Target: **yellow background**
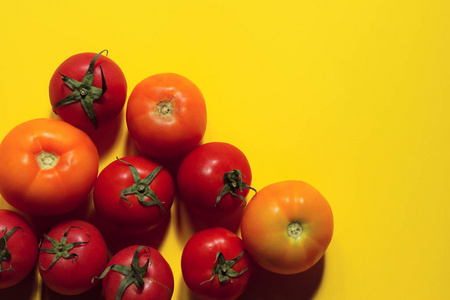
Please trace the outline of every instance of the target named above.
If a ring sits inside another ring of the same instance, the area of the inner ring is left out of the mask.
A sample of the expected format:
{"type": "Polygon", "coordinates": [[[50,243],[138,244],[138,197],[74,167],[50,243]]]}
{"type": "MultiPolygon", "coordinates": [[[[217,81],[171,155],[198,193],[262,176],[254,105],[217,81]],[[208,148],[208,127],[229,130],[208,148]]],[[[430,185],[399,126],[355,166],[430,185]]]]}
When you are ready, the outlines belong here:
{"type": "MultiPolygon", "coordinates": [[[[450,233],[449,169],[450,99],[450,4],[446,1],[326,1],[234,1],[82,1],[5,1],[0,8],[0,91],[2,108],[0,112],[0,138],[20,122],[39,117],[53,117],[48,97],[48,82],[57,66],[68,57],[79,52],[98,52],[108,48],[109,56],[124,70],[128,83],[128,92],[145,77],[160,72],[175,72],[190,78],[202,91],[207,102],[208,126],[204,141],[224,141],[234,144],[246,154],[251,164],[254,178],[252,185],[257,189],[274,182],[289,179],[304,180],[316,187],[330,201],[335,217],[335,233],[325,257],[317,267],[305,274],[285,277],[259,271],[260,285],[253,285],[243,299],[450,299],[450,233]]],[[[187,237],[179,210],[175,207],[159,248],[171,265],[175,276],[174,299],[193,299],[183,282],[179,265],[182,247],[187,237]]],[[[0,299],[11,299],[13,292],[18,292],[26,299],[67,299],[48,291],[37,276],[29,278],[18,287],[0,291],[0,299]]],[[[100,169],[117,157],[126,155],[129,145],[125,122],[123,118],[116,134],[102,144],[100,169]]],[[[8,207],[1,198],[0,208],[8,207]]]]}

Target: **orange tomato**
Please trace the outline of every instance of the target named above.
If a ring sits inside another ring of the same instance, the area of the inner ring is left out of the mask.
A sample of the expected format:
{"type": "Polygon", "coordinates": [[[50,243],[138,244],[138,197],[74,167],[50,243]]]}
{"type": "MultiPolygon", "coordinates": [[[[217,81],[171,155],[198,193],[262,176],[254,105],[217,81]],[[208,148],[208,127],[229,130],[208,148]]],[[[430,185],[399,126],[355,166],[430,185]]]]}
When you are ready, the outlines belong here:
{"type": "Polygon", "coordinates": [[[155,159],[174,157],[186,153],[196,147],[201,141],[206,130],[206,105],[202,93],[196,85],[184,76],[171,73],[162,73],[147,77],[135,86],[129,98],[126,113],[126,121],[130,136],[139,150],[145,155],[155,159]]]}
{"type": "Polygon", "coordinates": [[[332,239],[333,231],[333,216],[331,208],[326,199],[311,185],[302,181],[289,180],[272,184],[260,189],[247,206],[242,217],[241,228],[242,239],[245,247],[258,265],[272,272],[282,274],[294,274],[307,270],[320,260],[332,239]]]}
{"type": "Polygon", "coordinates": [[[0,146],[0,192],[4,199],[12,206],[27,213],[39,215],[57,215],[73,210],[84,202],[94,185],[98,172],[99,159],[97,148],[87,134],[63,121],[51,119],[36,119],[22,123],[11,130],[4,138],[0,146]]]}

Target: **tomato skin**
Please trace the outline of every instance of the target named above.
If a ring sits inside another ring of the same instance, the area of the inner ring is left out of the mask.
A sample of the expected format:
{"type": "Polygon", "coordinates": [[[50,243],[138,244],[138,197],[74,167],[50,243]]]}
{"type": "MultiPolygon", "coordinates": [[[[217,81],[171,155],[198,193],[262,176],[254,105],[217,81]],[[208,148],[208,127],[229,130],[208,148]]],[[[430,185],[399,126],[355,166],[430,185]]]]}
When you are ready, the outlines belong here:
{"type": "Polygon", "coordinates": [[[320,192],[306,182],[293,180],[289,180],[272,184],[260,189],[245,208],[241,224],[242,239],[245,247],[255,261],[262,267],[275,273],[284,274],[293,274],[303,272],[317,263],[324,254],[332,238],[333,232],[333,215],[330,205],[320,192]],[[302,225],[302,231],[300,236],[295,238],[288,236],[287,228],[290,223],[302,225]]]}
{"type": "MultiPolygon", "coordinates": [[[[141,266],[145,265],[146,261],[149,257],[151,258],[151,262],[148,266],[146,274],[144,276],[144,286],[139,289],[133,284],[127,287],[121,299],[121,300],[148,299],[168,300],[172,298],[174,286],[174,278],[170,266],[162,255],[155,248],[147,247],[150,251],[150,257],[143,250],[139,254],[139,265],[141,266]]],[[[111,270],[104,278],[102,284],[103,293],[106,300],[114,300],[116,296],[119,285],[125,276],[117,272],[111,270]]],[[[109,262],[108,266],[115,264],[130,266],[134,253],[139,247],[137,244],[123,249],[114,255],[109,262]]]]}
{"type": "MultiPolygon", "coordinates": [[[[153,229],[159,225],[169,216],[174,197],[174,182],[169,172],[164,168],[161,169],[149,186],[155,193],[162,204],[164,211],[157,205],[149,206],[145,206],[139,203],[137,196],[133,194],[126,196],[132,206],[120,197],[121,191],[134,184],[133,176],[128,165],[125,163],[118,160],[112,162],[102,170],[96,182],[94,189],[94,202],[95,208],[99,215],[107,220],[109,224],[114,224],[117,229],[125,230],[129,234],[138,234],[153,229]]],[[[143,179],[159,166],[151,160],[141,156],[128,156],[120,159],[129,163],[135,167],[139,174],[141,179],[143,179]]],[[[147,196],[145,201],[152,201],[147,196]]]]}
{"type": "Polygon", "coordinates": [[[135,86],[128,100],[126,112],[126,121],[130,136],[139,150],[147,156],[157,159],[169,158],[189,152],[200,143],[206,130],[206,105],[202,93],[196,85],[184,76],[172,73],[162,73],[150,76],[143,80],[135,86]],[[171,113],[161,114],[162,110],[171,113]]]}
{"type": "MultiPolygon", "coordinates": [[[[100,88],[102,87],[101,65],[106,82],[107,90],[101,97],[94,101],[94,110],[97,117],[98,127],[103,127],[119,115],[125,104],[127,96],[127,84],[125,76],[120,67],[112,60],[102,54],[95,63],[93,86],[100,88]]],[[[73,55],[61,63],[55,71],[50,80],[49,87],[49,95],[52,106],[72,93],[74,91],[64,83],[61,77],[61,73],[80,82],[81,82],[90,64],[96,53],[91,53],[87,52],[73,55]]],[[[55,108],[54,110],[61,119],[85,131],[93,130],[95,127],[84,110],[80,102],[73,103],[55,108]]]]}
{"type": "MultiPolygon", "coordinates": [[[[39,253],[39,272],[43,281],[51,290],[64,295],[78,295],[92,289],[99,281],[91,282],[92,278],[101,274],[108,263],[108,253],[106,244],[99,230],[93,225],[85,221],[79,220],[68,220],[57,224],[51,228],[47,235],[55,240],[60,241],[67,229],[72,226],[77,226],[69,229],[67,237],[67,243],[89,241],[88,243],[74,247],[68,254],[75,253],[78,255],[78,260],[66,259],[62,257],[50,268],[49,268],[54,256],[41,250],[39,253]]],[[[44,238],[40,247],[43,248],[53,248],[51,242],[44,238]]]]}
{"type": "MultiPolygon", "coordinates": [[[[251,169],[248,161],[244,153],[234,146],[230,144],[222,142],[211,142],[200,145],[187,155],[182,162],[178,170],[177,179],[181,198],[189,209],[198,215],[205,218],[222,218],[229,215],[246,204],[241,199],[228,193],[224,195],[216,207],[216,199],[224,186],[224,174],[235,169],[241,170],[243,181],[251,186],[252,176],[251,169]]],[[[237,190],[236,194],[245,198],[249,191],[248,187],[241,190],[237,190]]]]}
{"type": "Polygon", "coordinates": [[[186,244],[183,250],[181,261],[182,274],[185,282],[189,289],[201,299],[216,300],[236,299],[245,289],[251,276],[251,258],[245,250],[241,239],[234,233],[226,229],[219,227],[215,227],[202,230],[193,235],[186,244]],[[217,264],[216,257],[218,250],[222,253],[227,261],[237,257],[243,252],[242,256],[235,264],[232,269],[239,273],[246,269],[242,274],[226,282],[220,283],[217,274],[212,281],[204,282],[211,278],[213,268],[217,264]]]}
{"type": "Polygon", "coordinates": [[[7,247],[12,256],[8,260],[1,262],[1,270],[5,270],[11,268],[15,271],[6,271],[0,272],[0,289],[12,287],[20,282],[33,271],[38,257],[38,243],[36,235],[28,221],[20,214],[14,211],[4,209],[0,209],[0,238],[4,236],[4,232],[5,228],[9,231],[15,227],[19,227],[22,229],[17,229],[7,240],[7,247]]]}
{"type": "Polygon", "coordinates": [[[86,201],[97,177],[99,161],[97,149],[91,139],[82,131],[60,120],[48,119],[35,119],[23,123],[12,129],[5,137],[0,145],[0,192],[5,200],[12,206],[27,213],[38,215],[57,215],[71,211],[86,201]],[[54,154],[59,157],[55,166],[50,169],[42,169],[38,164],[37,155],[43,151],[54,154]]]}

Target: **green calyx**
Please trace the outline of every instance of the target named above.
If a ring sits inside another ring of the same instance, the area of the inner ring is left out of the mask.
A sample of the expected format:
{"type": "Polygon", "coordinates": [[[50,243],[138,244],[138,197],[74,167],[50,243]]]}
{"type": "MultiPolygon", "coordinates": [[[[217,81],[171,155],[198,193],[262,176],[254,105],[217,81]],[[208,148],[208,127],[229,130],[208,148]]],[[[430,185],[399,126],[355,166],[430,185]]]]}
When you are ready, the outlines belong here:
{"type": "Polygon", "coordinates": [[[75,247],[80,245],[89,243],[90,239],[90,236],[88,232],[86,232],[88,239],[87,241],[83,241],[71,243],[67,243],[67,236],[70,228],[83,228],[76,226],[71,226],[66,229],[60,242],[44,234],[44,238],[45,238],[51,242],[53,248],[42,248],[40,242],[39,248],[41,251],[55,255],[50,265],[47,269],[43,268],[42,265],[40,266],[43,270],[47,270],[51,268],[61,257],[65,259],[70,259],[74,261],[78,259],[78,255],[75,253],[67,253],[75,247]]]}
{"type": "Polygon", "coordinates": [[[1,266],[2,262],[10,259],[12,255],[11,254],[8,249],[7,242],[8,238],[18,229],[24,230],[20,227],[15,227],[8,231],[7,232],[7,228],[4,228],[2,237],[0,239],[0,273],[8,271],[10,271],[14,272],[15,271],[10,265],[10,267],[6,269],[2,269],[1,266]]]}
{"type": "Polygon", "coordinates": [[[83,78],[81,82],[78,81],[63,74],[59,73],[62,77],[63,82],[71,89],[74,91],[65,98],[53,105],[53,109],[56,113],[55,108],[80,101],[83,108],[92,123],[97,130],[97,126],[98,127],[96,114],[95,114],[93,105],[94,101],[98,99],[106,92],[107,88],[105,79],[101,65],[100,68],[102,79],[102,87],[100,88],[93,86],[94,74],[94,67],[97,60],[100,55],[107,50],[103,50],[94,57],[91,61],[89,65],[88,69],[83,78]]]}
{"type": "Polygon", "coordinates": [[[216,274],[220,283],[223,283],[228,281],[232,282],[232,278],[238,277],[248,270],[248,267],[240,272],[239,273],[232,269],[238,260],[243,256],[244,252],[242,252],[235,258],[227,261],[222,253],[219,251],[217,251],[215,263],[217,263],[212,270],[212,274],[211,278],[205,281],[200,284],[201,285],[214,279],[216,274]]]}
{"type": "MultiPolygon", "coordinates": [[[[109,265],[99,277],[94,277],[92,280],[93,283],[95,279],[103,279],[111,269],[112,270],[119,273],[125,276],[119,285],[117,293],[115,299],[120,300],[123,294],[128,287],[133,284],[140,288],[144,286],[144,275],[146,274],[149,265],[151,261],[150,254],[150,248],[143,246],[139,246],[136,250],[133,256],[130,266],[115,264],[109,265]],[[143,248],[145,253],[148,257],[146,262],[143,266],[139,266],[139,254],[143,248]]],[[[173,292],[169,288],[165,286],[160,283],[158,283],[171,293],[173,292]]],[[[145,279],[152,280],[149,278],[145,278],[145,279]]]]}
{"type": "Polygon", "coordinates": [[[116,159],[128,165],[134,181],[134,184],[122,190],[119,196],[128,203],[131,207],[132,205],[126,197],[126,195],[135,195],[140,203],[145,206],[150,206],[157,205],[164,213],[168,213],[164,209],[161,202],[154,191],[149,186],[154,179],[162,168],[162,166],[159,166],[155,169],[142,180],[137,170],[134,166],[127,162],[118,158],[116,159]],[[147,196],[151,201],[145,200],[147,196]]]}
{"type": "Polygon", "coordinates": [[[257,190],[249,186],[242,180],[243,174],[237,169],[224,173],[223,180],[224,184],[223,188],[217,197],[215,205],[217,207],[221,199],[225,194],[229,193],[234,196],[239,198],[241,200],[246,204],[246,199],[242,196],[237,194],[238,189],[241,193],[244,188],[252,189],[256,194],[257,190]]]}

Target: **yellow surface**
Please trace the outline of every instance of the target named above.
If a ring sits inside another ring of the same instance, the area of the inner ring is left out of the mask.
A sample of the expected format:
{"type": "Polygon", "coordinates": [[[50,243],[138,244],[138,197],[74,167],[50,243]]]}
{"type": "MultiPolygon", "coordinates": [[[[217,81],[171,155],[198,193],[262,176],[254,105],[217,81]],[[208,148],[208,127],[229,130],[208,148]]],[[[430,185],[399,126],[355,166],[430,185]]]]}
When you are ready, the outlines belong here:
{"type": "MultiPolygon", "coordinates": [[[[159,72],[175,72],[188,77],[200,87],[207,101],[208,123],[205,141],[226,141],[239,147],[249,158],[254,176],[253,185],[257,190],[270,183],[287,179],[300,179],[308,182],[321,191],[331,204],[335,217],[335,233],[324,260],[309,273],[288,277],[275,276],[261,271],[258,278],[261,284],[250,288],[244,299],[450,299],[449,216],[450,150],[448,140],[450,132],[450,7],[446,1],[284,1],[86,1],[5,1],[0,10],[0,91],[2,107],[0,111],[0,138],[14,126],[32,118],[52,116],[48,95],[48,82],[55,69],[64,59],[78,52],[109,50],[109,56],[123,68],[130,90],[143,78],[159,72]]],[[[176,206],[158,248],[172,265],[176,285],[173,299],[192,299],[183,283],[179,266],[182,247],[190,233],[183,210],[176,206]]],[[[101,169],[117,156],[125,156],[130,146],[123,118],[117,132],[101,143],[101,169]]],[[[9,299],[18,290],[25,299],[66,299],[48,291],[37,276],[30,276],[19,288],[0,291],[0,299],[9,299]]],[[[1,198],[0,208],[8,207],[1,198]]]]}

